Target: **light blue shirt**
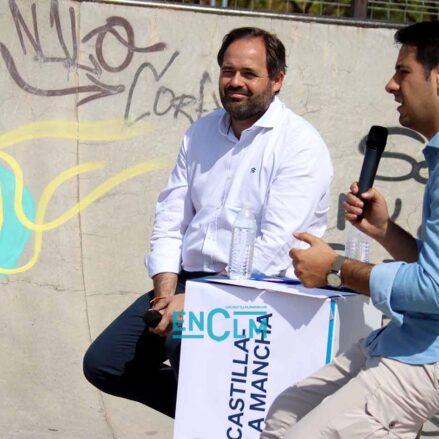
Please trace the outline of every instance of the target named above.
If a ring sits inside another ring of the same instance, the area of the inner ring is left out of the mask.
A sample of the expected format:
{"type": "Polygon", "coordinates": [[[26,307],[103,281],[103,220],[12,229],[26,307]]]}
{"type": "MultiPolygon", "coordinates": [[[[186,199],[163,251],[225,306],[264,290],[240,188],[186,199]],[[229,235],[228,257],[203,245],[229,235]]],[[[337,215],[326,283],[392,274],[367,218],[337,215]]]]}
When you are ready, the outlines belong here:
{"type": "Polygon", "coordinates": [[[429,179],[425,189],[423,207],[421,235],[421,240],[417,241],[419,253],[418,261],[414,263],[397,262],[378,264],[372,270],[369,283],[372,300],[375,306],[392,319],[387,326],[371,333],[367,340],[370,355],[392,358],[405,363],[416,364],[434,363],[439,361],[439,163],[439,131],[430,141],[423,152],[426,159],[429,171],[429,179]]]}

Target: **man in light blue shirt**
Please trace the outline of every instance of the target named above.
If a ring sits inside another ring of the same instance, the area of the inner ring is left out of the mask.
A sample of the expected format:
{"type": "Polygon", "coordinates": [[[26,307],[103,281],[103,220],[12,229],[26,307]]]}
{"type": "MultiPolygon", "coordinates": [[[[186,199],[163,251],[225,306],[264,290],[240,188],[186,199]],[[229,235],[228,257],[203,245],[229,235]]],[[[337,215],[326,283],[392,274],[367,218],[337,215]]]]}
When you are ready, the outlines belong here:
{"type": "Polygon", "coordinates": [[[324,241],[308,233],[300,233],[295,236],[311,245],[307,250],[294,249],[290,251],[297,275],[306,287],[323,287],[327,282],[329,273],[339,278],[340,283],[370,297],[376,307],[392,320],[387,326],[371,333],[367,339],[355,345],[346,353],[312,376],[283,392],[272,404],[262,438],[316,439],[321,438],[414,438],[426,420],[439,411],[439,71],[439,21],[415,24],[399,30],[394,40],[401,45],[393,76],[387,84],[386,89],[398,103],[399,120],[402,125],[418,131],[429,140],[424,152],[429,171],[429,178],[424,197],[421,240],[415,238],[391,221],[384,198],[373,188],[362,194],[358,193],[358,183],[353,183],[345,203],[346,217],[353,225],[380,243],[392,255],[396,262],[371,265],[338,256],[324,241]]]}

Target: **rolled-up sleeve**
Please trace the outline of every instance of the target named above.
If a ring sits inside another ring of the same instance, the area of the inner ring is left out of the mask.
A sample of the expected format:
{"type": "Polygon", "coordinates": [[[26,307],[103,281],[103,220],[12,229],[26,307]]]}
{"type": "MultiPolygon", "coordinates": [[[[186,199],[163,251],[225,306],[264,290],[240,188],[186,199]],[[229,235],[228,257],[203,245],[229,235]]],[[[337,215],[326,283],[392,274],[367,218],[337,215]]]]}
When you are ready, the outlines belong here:
{"type": "Polygon", "coordinates": [[[402,314],[394,311],[391,306],[391,299],[392,290],[395,278],[399,269],[403,263],[401,262],[393,262],[391,263],[385,263],[377,265],[372,269],[369,281],[369,285],[371,293],[371,298],[374,306],[390,318],[395,321],[396,324],[401,325],[403,318],[402,314]]]}
{"type": "Polygon", "coordinates": [[[412,263],[410,264],[404,264],[400,269],[396,275],[392,290],[390,301],[392,309],[402,312],[406,311],[432,314],[439,314],[439,287],[437,275],[431,273],[420,263],[412,263]]]}
{"type": "Polygon", "coordinates": [[[378,265],[373,268],[369,282],[372,300],[375,305],[398,324],[402,324],[403,316],[406,312],[433,314],[439,314],[439,176],[437,168],[430,177],[424,202],[424,214],[422,232],[422,241],[417,241],[419,256],[418,261],[413,263],[404,263],[398,262],[378,265]]]}

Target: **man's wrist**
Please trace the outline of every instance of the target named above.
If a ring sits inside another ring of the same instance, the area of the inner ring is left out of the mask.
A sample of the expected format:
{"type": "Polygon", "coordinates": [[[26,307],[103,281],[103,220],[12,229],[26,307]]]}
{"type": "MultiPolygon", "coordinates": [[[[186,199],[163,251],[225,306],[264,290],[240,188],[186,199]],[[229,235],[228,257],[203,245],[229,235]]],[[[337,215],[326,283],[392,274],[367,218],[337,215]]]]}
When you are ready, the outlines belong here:
{"type": "Polygon", "coordinates": [[[392,235],[394,234],[395,228],[395,223],[389,218],[386,223],[382,228],[382,233],[376,236],[370,236],[381,245],[385,247],[393,238],[392,235]]]}
{"type": "Polygon", "coordinates": [[[167,297],[175,294],[176,289],[178,280],[178,274],[170,272],[165,272],[163,273],[158,273],[153,277],[154,295],[156,297],[167,297]]]}
{"type": "Polygon", "coordinates": [[[159,291],[156,289],[154,289],[154,297],[157,298],[163,298],[171,296],[175,294],[175,290],[174,292],[163,291],[159,291]]]}
{"type": "Polygon", "coordinates": [[[334,288],[340,288],[343,286],[342,267],[346,259],[345,256],[337,255],[334,259],[329,270],[326,275],[326,281],[328,285],[334,288]]]}
{"type": "Polygon", "coordinates": [[[352,259],[346,258],[342,266],[341,272],[344,286],[362,294],[369,295],[369,279],[371,271],[374,266],[373,264],[363,262],[352,259]]]}

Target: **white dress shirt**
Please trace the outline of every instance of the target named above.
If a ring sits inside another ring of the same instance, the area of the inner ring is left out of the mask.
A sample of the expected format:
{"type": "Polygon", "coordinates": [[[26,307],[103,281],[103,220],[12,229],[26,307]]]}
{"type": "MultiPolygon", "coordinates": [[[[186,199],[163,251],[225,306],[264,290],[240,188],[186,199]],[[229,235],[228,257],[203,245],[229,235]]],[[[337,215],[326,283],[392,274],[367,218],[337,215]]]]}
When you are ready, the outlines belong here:
{"type": "Polygon", "coordinates": [[[308,231],[320,237],[325,232],[329,200],[329,192],[333,171],[329,153],[323,140],[313,126],[287,108],[276,96],[269,108],[255,124],[242,132],[240,139],[236,138],[230,124],[230,116],[223,110],[218,110],[199,119],[187,130],[175,165],[166,187],[159,196],[151,240],[151,251],[147,258],[148,271],[151,277],[160,272],[179,272],[182,266],[185,271],[221,272],[228,263],[233,224],[243,204],[250,204],[256,217],[258,227],[253,260],[253,271],[259,271],[269,274],[278,274],[292,265],[287,250],[292,231],[308,231]]]}

